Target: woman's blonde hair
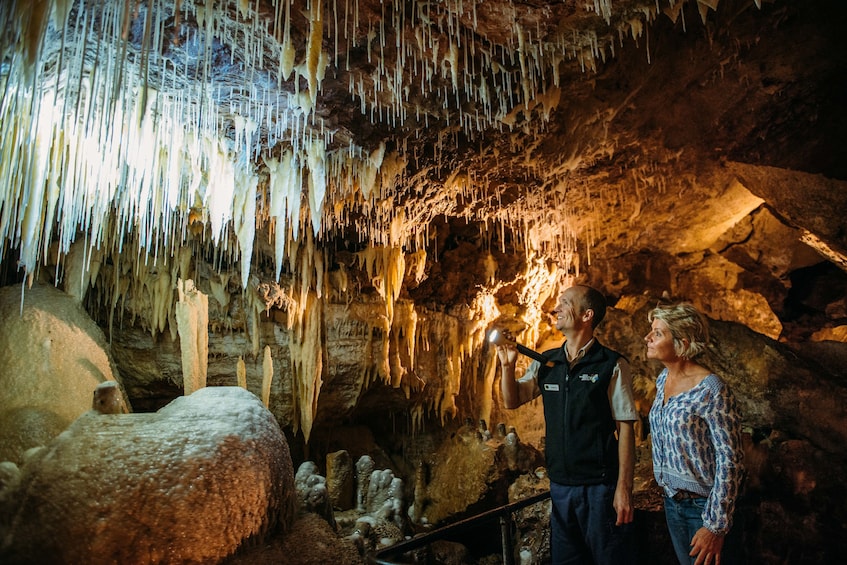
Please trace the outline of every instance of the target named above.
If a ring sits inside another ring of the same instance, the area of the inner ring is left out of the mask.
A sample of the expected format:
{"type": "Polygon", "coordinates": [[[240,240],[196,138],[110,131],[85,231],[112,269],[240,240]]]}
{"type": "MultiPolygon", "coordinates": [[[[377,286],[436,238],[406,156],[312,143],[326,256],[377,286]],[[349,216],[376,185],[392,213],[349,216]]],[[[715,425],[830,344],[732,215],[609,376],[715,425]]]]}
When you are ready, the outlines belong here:
{"type": "Polygon", "coordinates": [[[667,326],[673,337],[675,352],[681,357],[690,359],[704,352],[709,341],[709,329],[706,317],[691,304],[686,302],[682,302],[671,305],[659,305],[649,313],[648,319],[651,323],[656,319],[663,321],[667,326]],[[683,340],[687,340],[687,347],[683,340]]]}

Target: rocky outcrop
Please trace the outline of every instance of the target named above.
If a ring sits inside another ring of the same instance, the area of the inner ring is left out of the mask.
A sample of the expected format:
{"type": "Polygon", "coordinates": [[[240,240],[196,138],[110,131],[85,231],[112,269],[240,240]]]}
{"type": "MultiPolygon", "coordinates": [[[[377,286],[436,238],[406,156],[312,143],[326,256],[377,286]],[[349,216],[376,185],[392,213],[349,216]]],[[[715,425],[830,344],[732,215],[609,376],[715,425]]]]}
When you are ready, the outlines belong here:
{"type": "Polygon", "coordinates": [[[215,563],[245,545],[291,528],[295,507],[294,474],[287,443],[276,421],[254,395],[238,387],[212,387],[179,398],[157,412],[149,414],[105,414],[89,411],[23,465],[18,479],[3,491],[0,501],[0,559],[5,563],[87,563],[91,564],[130,563],[215,563]]]}
{"type": "Polygon", "coordinates": [[[533,472],[544,465],[543,454],[533,446],[519,442],[514,431],[509,434],[482,435],[478,426],[466,422],[451,438],[444,441],[434,453],[423,462],[425,472],[419,474],[415,487],[415,507],[412,514],[420,524],[437,524],[447,521],[451,521],[507,503],[508,486],[520,475],[533,472]]]}
{"type": "MultiPolygon", "coordinates": [[[[103,332],[73,297],[50,285],[35,284],[31,287],[11,286],[0,288],[0,417],[0,461],[9,460],[21,465],[25,450],[43,445],[78,417],[92,407],[92,395],[97,386],[108,381],[116,381],[118,374],[103,332]]],[[[115,391],[122,397],[120,402],[127,403],[122,391],[115,391]]]]}

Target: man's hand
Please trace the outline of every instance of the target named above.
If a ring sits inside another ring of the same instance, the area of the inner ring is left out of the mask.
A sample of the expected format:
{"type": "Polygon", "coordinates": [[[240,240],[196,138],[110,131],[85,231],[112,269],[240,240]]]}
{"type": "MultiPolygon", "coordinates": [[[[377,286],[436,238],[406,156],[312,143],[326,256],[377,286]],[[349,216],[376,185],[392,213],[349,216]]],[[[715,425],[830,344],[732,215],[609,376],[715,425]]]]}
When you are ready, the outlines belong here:
{"type": "Polygon", "coordinates": [[[692,557],[696,557],[695,565],[720,565],[720,556],[724,541],[724,537],[713,533],[705,527],[701,527],[694,535],[691,542],[692,549],[689,554],[692,557]]]}
{"type": "Polygon", "coordinates": [[[620,485],[615,491],[613,506],[614,506],[617,515],[616,526],[633,522],[634,517],[634,510],[632,504],[631,495],[629,489],[625,488],[620,488],[620,485]]]}
{"type": "Polygon", "coordinates": [[[495,346],[501,365],[506,365],[514,367],[516,363],[518,352],[514,344],[510,343],[507,344],[495,346]]]}
{"type": "Polygon", "coordinates": [[[496,346],[497,353],[501,367],[501,391],[504,407],[507,409],[513,409],[521,406],[521,400],[519,386],[515,378],[515,370],[518,353],[515,344],[511,342],[504,343],[506,344],[496,346]]]}
{"type": "Polygon", "coordinates": [[[634,421],[617,421],[619,470],[613,503],[617,516],[616,526],[631,523],[634,518],[634,510],[632,502],[635,452],[634,431],[634,421]]]}

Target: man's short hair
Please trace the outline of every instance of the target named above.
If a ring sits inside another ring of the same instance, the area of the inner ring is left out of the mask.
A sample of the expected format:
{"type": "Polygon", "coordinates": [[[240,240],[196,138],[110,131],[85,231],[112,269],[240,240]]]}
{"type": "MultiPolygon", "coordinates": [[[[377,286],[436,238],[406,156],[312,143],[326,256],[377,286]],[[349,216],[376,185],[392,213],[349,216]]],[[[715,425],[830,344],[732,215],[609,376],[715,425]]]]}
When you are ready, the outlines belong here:
{"type": "Polygon", "coordinates": [[[604,318],[607,310],[607,302],[603,294],[596,289],[587,285],[576,285],[583,290],[582,295],[582,304],[583,310],[591,309],[594,313],[592,320],[592,328],[596,328],[604,318]]]}

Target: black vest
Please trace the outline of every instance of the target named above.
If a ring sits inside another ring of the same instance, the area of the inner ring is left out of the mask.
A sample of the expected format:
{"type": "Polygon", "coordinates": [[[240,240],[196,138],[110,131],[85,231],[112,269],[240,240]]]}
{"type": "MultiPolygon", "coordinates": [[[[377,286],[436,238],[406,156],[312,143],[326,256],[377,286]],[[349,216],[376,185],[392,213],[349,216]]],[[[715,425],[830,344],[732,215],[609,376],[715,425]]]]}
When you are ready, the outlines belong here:
{"type": "Polygon", "coordinates": [[[540,366],[538,377],[538,383],[543,400],[546,428],[545,451],[548,476],[554,482],[567,485],[615,483],[618,475],[618,447],[615,435],[616,423],[613,419],[608,395],[608,390],[612,375],[620,354],[603,346],[596,341],[571,370],[565,357],[564,346],[547,351],[543,354],[553,363],[540,366]]]}

